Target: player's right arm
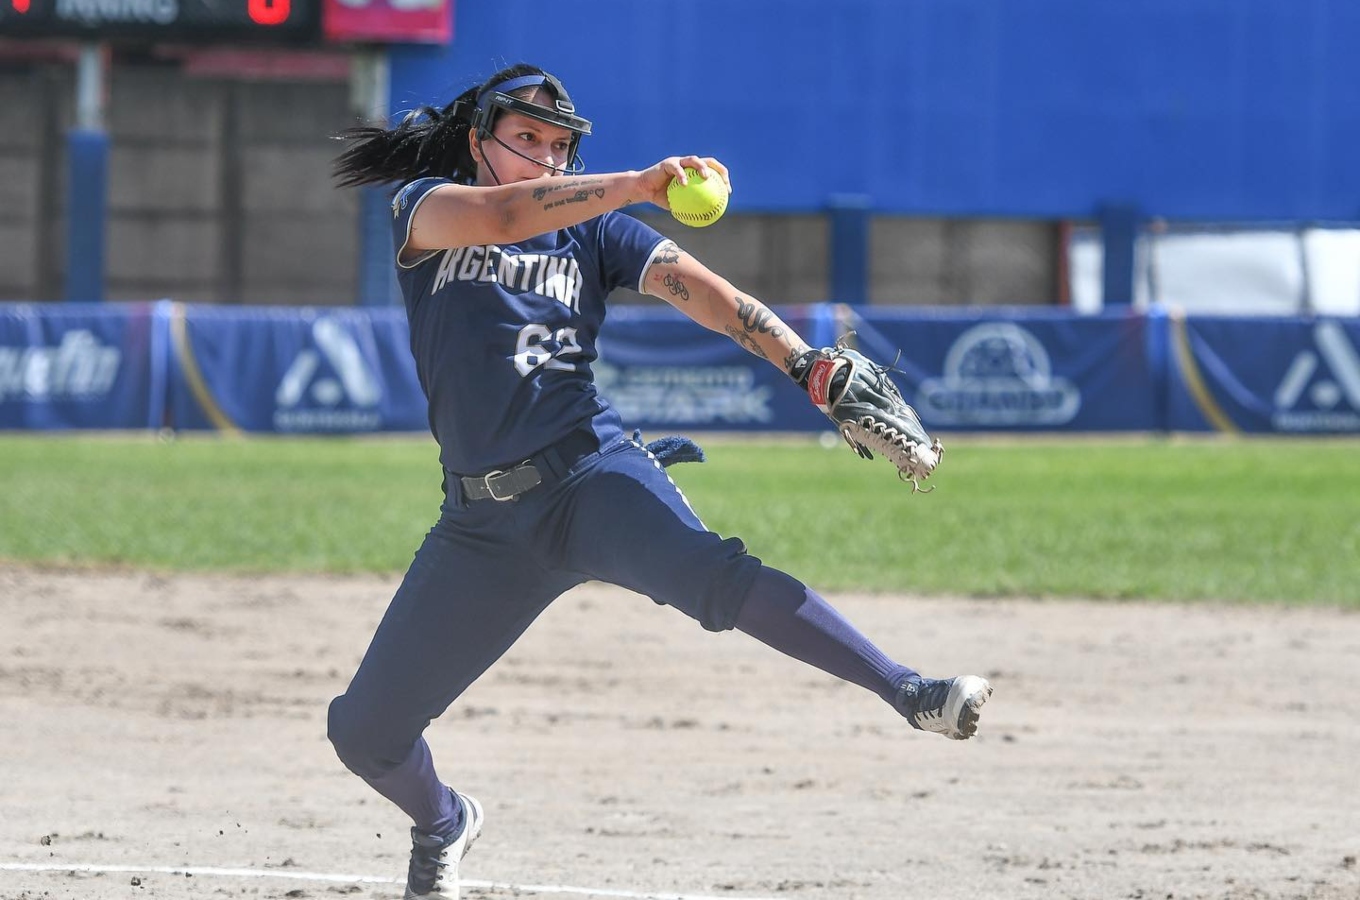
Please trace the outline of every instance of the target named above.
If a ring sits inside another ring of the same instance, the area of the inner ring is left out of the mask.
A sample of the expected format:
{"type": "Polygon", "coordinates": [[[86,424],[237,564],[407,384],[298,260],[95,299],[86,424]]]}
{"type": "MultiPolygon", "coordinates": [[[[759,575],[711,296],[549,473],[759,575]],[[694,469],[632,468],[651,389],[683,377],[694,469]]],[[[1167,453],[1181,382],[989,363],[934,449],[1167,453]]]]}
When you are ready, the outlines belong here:
{"type": "Polygon", "coordinates": [[[444,184],[429,192],[412,215],[404,251],[411,254],[467,246],[516,243],[538,235],[559,230],[631,204],[646,202],[668,209],[666,190],[672,177],[682,177],[685,166],[707,173],[710,165],[722,172],[716,161],[695,156],[668,157],[645,170],[588,175],[554,176],[495,186],[444,184]]]}

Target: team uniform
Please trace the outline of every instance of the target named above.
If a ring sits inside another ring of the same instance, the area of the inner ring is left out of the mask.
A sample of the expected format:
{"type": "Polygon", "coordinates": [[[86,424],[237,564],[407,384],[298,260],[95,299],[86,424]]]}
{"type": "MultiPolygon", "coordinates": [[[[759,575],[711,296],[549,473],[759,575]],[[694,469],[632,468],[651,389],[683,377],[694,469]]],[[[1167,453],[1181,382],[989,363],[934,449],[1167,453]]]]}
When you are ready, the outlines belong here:
{"type": "MultiPolygon", "coordinates": [[[[411,344],[443,465],[445,496],[439,521],[427,535],[393,600],[349,688],[331,706],[330,733],[343,762],[382,792],[384,776],[396,767],[429,765],[423,729],[491,665],[557,596],[588,579],[618,584],[678,609],[710,630],[729,629],[762,565],[740,542],[708,531],[655,457],[626,435],[617,412],[595,389],[590,369],[608,294],[617,286],[638,287],[664,237],[631,216],[613,213],[514,245],[466,247],[423,254],[400,264],[399,277],[411,326],[411,344]]],[[[461,816],[454,797],[444,797],[436,810],[420,797],[394,799],[426,831],[448,830],[461,816]]],[[[393,200],[396,245],[405,247],[411,215],[442,179],[424,179],[405,186],[393,200]]],[[[784,575],[789,592],[802,588],[784,575]]]]}
{"type": "MultiPolygon", "coordinates": [[[[620,286],[640,290],[667,241],[646,224],[617,211],[516,243],[408,252],[412,216],[448,178],[423,177],[402,185],[392,200],[394,246],[419,380],[428,400],[430,428],[440,448],[444,493],[439,518],[418,549],[347,690],[329,707],[329,737],[344,764],[411,817],[413,845],[406,900],[458,898],[457,864],[482,829],[483,809],[477,801],[444,785],[435,772],[423,730],[512,645],[556,597],[589,579],[619,585],[682,612],[710,631],[738,629],[778,650],[880,695],[917,728],[959,739],[971,737],[990,686],[978,676],[931,680],[887,657],[810,588],[750,555],[740,540],[709,532],[652,451],[628,436],[616,410],[597,392],[591,368],[609,294],[620,286]]],[[[566,127],[574,136],[567,159],[575,160],[575,139],[590,131],[555,78],[544,74],[512,77],[480,91],[470,122],[479,139],[490,139],[496,108],[566,127]],[[552,110],[516,99],[510,91],[545,84],[556,99],[552,110]]]]}

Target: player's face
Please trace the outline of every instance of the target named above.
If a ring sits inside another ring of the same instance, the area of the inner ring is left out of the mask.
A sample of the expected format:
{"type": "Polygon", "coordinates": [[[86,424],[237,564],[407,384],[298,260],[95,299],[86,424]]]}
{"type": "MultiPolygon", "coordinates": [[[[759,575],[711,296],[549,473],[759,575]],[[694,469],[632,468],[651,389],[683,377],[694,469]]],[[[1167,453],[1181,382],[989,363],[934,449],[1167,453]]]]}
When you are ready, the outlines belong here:
{"type": "MultiPolygon", "coordinates": [[[[493,131],[494,138],[474,143],[474,156],[479,162],[477,184],[496,184],[491,169],[503,184],[557,175],[567,166],[573,135],[569,129],[549,124],[526,116],[505,112],[497,116],[493,131]],[[479,165],[484,159],[490,162],[490,166],[479,165]]],[[[538,105],[551,106],[551,96],[541,88],[531,101],[538,105]]]]}

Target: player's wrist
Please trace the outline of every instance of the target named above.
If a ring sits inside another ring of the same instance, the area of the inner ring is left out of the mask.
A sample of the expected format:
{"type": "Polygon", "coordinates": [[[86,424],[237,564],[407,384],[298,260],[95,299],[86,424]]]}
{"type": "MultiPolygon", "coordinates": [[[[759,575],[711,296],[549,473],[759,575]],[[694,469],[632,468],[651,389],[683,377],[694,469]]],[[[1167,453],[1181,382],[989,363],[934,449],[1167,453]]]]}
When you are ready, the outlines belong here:
{"type": "Polygon", "coordinates": [[[636,170],[629,170],[625,172],[624,193],[627,199],[626,205],[648,202],[654,202],[653,195],[646,182],[645,172],[636,170]]]}
{"type": "Polygon", "coordinates": [[[807,393],[812,404],[824,412],[829,412],[830,408],[844,392],[849,379],[851,367],[843,359],[824,350],[810,349],[798,357],[790,367],[789,374],[807,393]]]}
{"type": "Polygon", "coordinates": [[[795,358],[789,367],[787,374],[803,389],[807,390],[809,377],[814,363],[818,360],[827,357],[823,351],[815,349],[807,349],[795,358]]]}

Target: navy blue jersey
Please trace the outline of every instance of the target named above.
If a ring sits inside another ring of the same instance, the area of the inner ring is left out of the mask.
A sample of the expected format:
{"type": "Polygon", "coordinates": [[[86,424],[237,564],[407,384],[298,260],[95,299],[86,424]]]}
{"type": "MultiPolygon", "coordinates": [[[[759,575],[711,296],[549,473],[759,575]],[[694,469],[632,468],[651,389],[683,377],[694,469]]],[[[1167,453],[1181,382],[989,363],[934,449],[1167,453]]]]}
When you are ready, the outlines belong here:
{"type": "Polygon", "coordinates": [[[514,465],[580,427],[591,427],[604,444],[623,433],[617,413],[596,392],[591,369],[608,293],[621,285],[641,291],[641,280],[664,236],[630,216],[614,211],[568,228],[510,245],[473,246],[419,253],[401,262],[412,215],[430,191],[450,180],[424,177],[400,188],[392,202],[399,283],[403,292],[419,379],[428,400],[431,431],[440,445],[443,468],[465,476],[514,465]]]}

